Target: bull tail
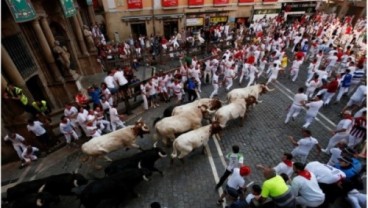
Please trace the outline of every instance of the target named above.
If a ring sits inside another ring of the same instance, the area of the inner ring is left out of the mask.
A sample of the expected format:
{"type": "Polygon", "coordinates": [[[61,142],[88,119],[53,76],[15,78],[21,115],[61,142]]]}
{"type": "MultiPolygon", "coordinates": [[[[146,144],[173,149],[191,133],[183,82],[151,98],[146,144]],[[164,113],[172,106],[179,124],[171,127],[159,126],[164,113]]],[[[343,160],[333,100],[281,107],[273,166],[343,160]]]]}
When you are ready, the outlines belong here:
{"type": "Polygon", "coordinates": [[[153,127],[154,127],[156,123],[160,121],[162,118],[163,117],[159,117],[155,118],[155,119],[153,123],[153,127]]]}
{"type": "Polygon", "coordinates": [[[177,156],[177,141],[176,139],[173,143],[173,151],[171,155],[172,158],[176,158],[177,156]]]}

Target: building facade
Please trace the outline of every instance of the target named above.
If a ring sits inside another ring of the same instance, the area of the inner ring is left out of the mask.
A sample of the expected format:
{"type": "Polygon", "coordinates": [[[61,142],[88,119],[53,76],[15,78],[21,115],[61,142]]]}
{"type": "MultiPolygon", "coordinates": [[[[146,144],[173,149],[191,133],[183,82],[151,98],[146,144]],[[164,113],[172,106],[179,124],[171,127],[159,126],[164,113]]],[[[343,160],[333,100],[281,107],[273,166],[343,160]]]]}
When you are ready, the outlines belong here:
{"type": "MultiPolygon", "coordinates": [[[[45,100],[54,112],[62,109],[65,103],[72,101],[74,96],[80,87],[79,79],[83,76],[101,72],[97,59],[97,51],[94,45],[88,45],[87,37],[83,33],[83,25],[90,25],[96,21],[92,2],[84,0],[42,0],[25,1],[7,0],[2,2],[2,47],[1,51],[2,69],[2,96],[9,82],[22,89],[31,104],[34,100],[45,100]]],[[[7,134],[9,130],[15,130],[27,138],[32,138],[26,130],[26,123],[29,116],[14,100],[2,98],[2,138],[7,134]]],[[[11,145],[2,143],[2,161],[13,160],[16,156],[11,145]]]]}

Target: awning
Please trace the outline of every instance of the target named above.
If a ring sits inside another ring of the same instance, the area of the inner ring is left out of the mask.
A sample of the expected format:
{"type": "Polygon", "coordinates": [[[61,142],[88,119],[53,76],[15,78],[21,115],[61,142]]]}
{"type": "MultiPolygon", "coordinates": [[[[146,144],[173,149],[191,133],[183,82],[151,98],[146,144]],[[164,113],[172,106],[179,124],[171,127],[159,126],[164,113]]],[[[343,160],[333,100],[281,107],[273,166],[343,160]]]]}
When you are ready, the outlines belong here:
{"type": "Polygon", "coordinates": [[[184,17],[184,14],[169,14],[165,15],[155,15],[155,19],[161,20],[162,18],[162,20],[167,19],[179,19],[184,17]]]}
{"type": "Polygon", "coordinates": [[[123,20],[121,21],[128,22],[143,21],[147,21],[152,19],[152,16],[132,16],[128,17],[124,17],[120,18],[123,20]]]}

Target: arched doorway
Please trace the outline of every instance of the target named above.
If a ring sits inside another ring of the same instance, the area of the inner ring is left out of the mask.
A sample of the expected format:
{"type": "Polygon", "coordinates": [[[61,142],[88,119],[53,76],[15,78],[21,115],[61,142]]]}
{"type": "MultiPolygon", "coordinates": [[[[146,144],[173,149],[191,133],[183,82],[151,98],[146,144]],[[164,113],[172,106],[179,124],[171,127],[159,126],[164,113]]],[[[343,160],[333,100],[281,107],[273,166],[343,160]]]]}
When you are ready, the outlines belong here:
{"type": "MultiPolygon", "coordinates": [[[[51,104],[44,87],[38,75],[35,75],[26,81],[26,85],[32,95],[35,100],[45,100],[50,106],[51,104]]],[[[50,107],[52,107],[51,105],[50,107]]]]}

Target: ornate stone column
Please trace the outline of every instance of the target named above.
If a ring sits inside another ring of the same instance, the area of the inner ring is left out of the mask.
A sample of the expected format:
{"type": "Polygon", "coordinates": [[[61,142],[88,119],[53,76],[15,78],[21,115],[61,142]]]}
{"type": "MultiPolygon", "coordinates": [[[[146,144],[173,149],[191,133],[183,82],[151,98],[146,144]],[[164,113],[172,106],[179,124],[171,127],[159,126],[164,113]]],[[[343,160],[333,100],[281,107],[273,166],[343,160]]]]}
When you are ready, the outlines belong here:
{"type": "Polygon", "coordinates": [[[81,51],[84,55],[89,55],[85,42],[83,36],[82,32],[82,28],[78,20],[77,15],[73,15],[75,16],[71,17],[72,21],[73,29],[76,35],[78,43],[80,47],[81,51]]]}
{"type": "Polygon", "coordinates": [[[24,80],[16,66],[10,56],[2,44],[1,51],[1,58],[3,69],[3,71],[6,75],[9,80],[15,85],[22,88],[26,85],[24,80]]]}
{"type": "Polygon", "coordinates": [[[90,20],[93,26],[96,22],[96,20],[94,10],[93,5],[90,5],[87,7],[90,20]]]}
{"type": "Polygon", "coordinates": [[[50,48],[54,45],[55,39],[53,34],[50,28],[47,20],[47,16],[45,16],[40,19],[42,29],[44,32],[44,34],[46,38],[50,48]]]}
{"type": "Polygon", "coordinates": [[[48,42],[46,38],[44,33],[43,33],[42,29],[38,20],[34,20],[32,23],[33,28],[40,43],[40,45],[42,49],[42,51],[47,63],[50,68],[50,73],[55,82],[63,82],[63,79],[59,70],[57,66],[51,50],[48,44],[48,42]]]}

